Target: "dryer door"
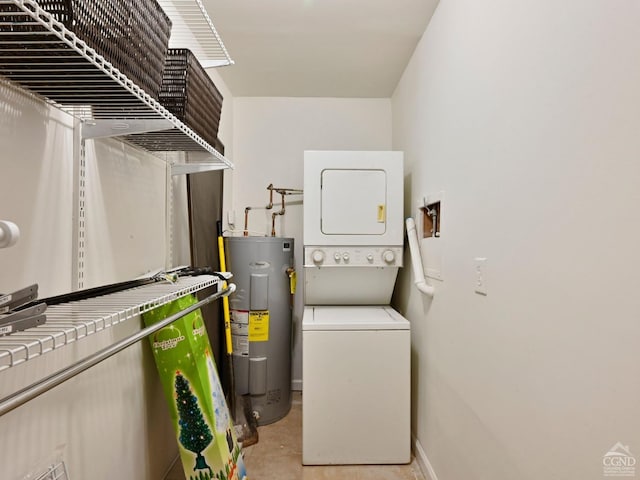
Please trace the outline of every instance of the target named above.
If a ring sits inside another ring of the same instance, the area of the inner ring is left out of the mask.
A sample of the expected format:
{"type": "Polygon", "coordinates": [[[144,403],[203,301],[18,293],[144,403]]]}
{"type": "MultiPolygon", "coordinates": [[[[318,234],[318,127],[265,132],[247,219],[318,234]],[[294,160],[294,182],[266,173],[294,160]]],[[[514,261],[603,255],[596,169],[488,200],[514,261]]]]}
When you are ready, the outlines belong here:
{"type": "Polygon", "coordinates": [[[322,171],[321,196],[321,230],[324,235],[383,235],[386,230],[386,205],[387,185],[386,172],[382,170],[350,169],[326,169],[322,171]]]}

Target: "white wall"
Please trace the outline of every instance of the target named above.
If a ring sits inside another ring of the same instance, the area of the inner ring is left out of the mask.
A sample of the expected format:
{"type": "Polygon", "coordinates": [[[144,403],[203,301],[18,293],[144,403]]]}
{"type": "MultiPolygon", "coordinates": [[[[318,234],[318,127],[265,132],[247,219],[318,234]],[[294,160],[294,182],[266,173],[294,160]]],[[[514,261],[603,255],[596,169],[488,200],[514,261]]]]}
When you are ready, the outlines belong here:
{"type": "MultiPolygon", "coordinates": [[[[244,228],[244,210],[247,206],[262,207],[268,205],[269,197],[266,188],[271,182],[275,187],[303,189],[303,150],[388,150],[391,146],[391,103],[389,99],[288,98],[266,98],[244,97],[234,99],[233,112],[233,159],[235,163],[235,170],[225,178],[225,190],[231,189],[231,196],[225,198],[224,208],[225,221],[228,212],[234,212],[236,229],[240,231],[244,228]]],[[[298,286],[303,285],[302,273],[302,205],[300,197],[291,196],[286,199],[287,203],[285,215],[276,219],[276,235],[295,238],[295,264],[298,274],[298,286]]],[[[301,389],[301,341],[300,330],[303,301],[303,291],[299,288],[295,298],[293,317],[294,344],[292,377],[294,388],[301,389]]],[[[271,212],[256,210],[249,213],[249,229],[260,235],[271,235],[271,212]]],[[[275,209],[280,209],[280,200],[276,194],[274,198],[275,209]]]]}
{"type": "MultiPolygon", "coordinates": [[[[64,460],[71,478],[143,478],[155,480],[162,477],[177,454],[177,445],[150,350],[146,344],[140,343],[0,418],[0,478],[10,480],[34,473],[56,460],[64,460]]],[[[74,123],[71,117],[4,83],[0,87],[0,220],[11,220],[21,228],[21,238],[15,246],[0,250],[0,292],[8,293],[33,283],[39,283],[40,298],[71,291],[76,281],[73,275],[74,123]]],[[[131,279],[148,271],[164,267],[168,253],[165,196],[168,169],[162,160],[111,139],[86,142],[86,217],[85,288],[131,279]]],[[[75,343],[0,372],[0,397],[4,397],[23,387],[140,329],[140,319],[130,320],[75,343]]],[[[185,212],[184,177],[174,180],[179,210],[185,212]]],[[[174,247],[175,258],[188,258],[188,244],[174,247]]]]}
{"type": "MultiPolygon", "coordinates": [[[[40,298],[70,291],[75,283],[72,273],[74,237],[74,144],[73,119],[65,113],[51,108],[6,83],[0,86],[0,108],[3,114],[0,120],[0,177],[4,184],[0,191],[0,220],[12,220],[21,230],[21,240],[13,247],[0,250],[0,263],[3,268],[0,277],[0,291],[8,292],[31,283],[39,283],[40,298]]],[[[166,236],[166,163],[156,156],[144,153],[117,140],[108,139],[97,141],[86,140],[85,255],[84,288],[128,279],[165,266],[166,236]]],[[[181,196],[175,203],[182,204],[181,196]]]]}
{"type": "Polygon", "coordinates": [[[149,154],[142,154],[138,150],[116,139],[86,142],[86,225],[85,288],[102,285],[106,282],[124,281],[165,266],[165,252],[168,247],[165,233],[166,223],[166,186],[167,166],[164,161],[149,154]]]}
{"type": "MultiPolygon", "coordinates": [[[[0,417],[0,478],[8,480],[23,480],[27,474],[35,474],[52,464],[63,460],[71,479],[95,478],[100,480],[138,478],[154,480],[162,479],[178,453],[175,435],[162,389],[159,383],[152,354],[146,343],[139,343],[129,348],[18,408],[0,417]]],[[[141,329],[138,319],[131,319],[80,341],[0,372],[0,396],[5,396],[71,364],[141,329]]]]}
{"type": "Polygon", "coordinates": [[[632,0],[609,2],[599,0],[518,2],[507,1],[442,0],[393,97],[393,148],[406,151],[407,214],[414,214],[423,195],[445,191],[442,213],[442,282],[432,280],[437,292],[430,303],[411,284],[411,269],[403,269],[395,304],[412,322],[413,387],[413,428],[420,458],[428,461],[439,480],[603,479],[602,456],[619,440],[640,459],[640,389],[638,276],[640,232],[636,211],[640,202],[640,112],[640,5],[632,0]],[[474,293],[474,257],[487,257],[487,297],[474,293]]]}
{"type": "Polygon", "coordinates": [[[0,249],[0,292],[6,293],[37,282],[44,296],[69,291],[72,284],[71,272],[72,238],[73,167],[72,118],[58,111],[49,109],[41,102],[26,96],[15,88],[3,83],[0,88],[0,220],[8,220],[17,224],[21,232],[21,240],[12,248],[0,249]]]}

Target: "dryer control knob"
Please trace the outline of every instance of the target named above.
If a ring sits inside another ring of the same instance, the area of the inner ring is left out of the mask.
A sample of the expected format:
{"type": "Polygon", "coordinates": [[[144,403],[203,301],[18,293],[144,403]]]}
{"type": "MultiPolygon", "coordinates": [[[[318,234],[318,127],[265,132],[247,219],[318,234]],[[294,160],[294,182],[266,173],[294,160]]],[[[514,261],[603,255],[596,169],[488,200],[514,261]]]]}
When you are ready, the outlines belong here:
{"type": "Polygon", "coordinates": [[[395,256],[394,252],[390,250],[385,250],[382,255],[383,259],[386,263],[393,263],[395,260],[395,256]]]}
{"type": "Polygon", "coordinates": [[[342,257],[345,262],[348,262],[350,258],[350,257],[349,253],[344,253],[342,257]]]}
{"type": "Polygon", "coordinates": [[[339,262],[341,258],[342,258],[340,253],[339,252],[335,252],[337,253],[334,253],[334,260],[337,262],[339,262]]]}
{"type": "Polygon", "coordinates": [[[323,251],[319,250],[314,250],[312,253],[312,259],[315,264],[319,264],[323,262],[325,256],[323,251]]]}
{"type": "Polygon", "coordinates": [[[368,254],[366,258],[367,258],[368,262],[372,263],[374,260],[374,256],[372,254],[368,254]]]}

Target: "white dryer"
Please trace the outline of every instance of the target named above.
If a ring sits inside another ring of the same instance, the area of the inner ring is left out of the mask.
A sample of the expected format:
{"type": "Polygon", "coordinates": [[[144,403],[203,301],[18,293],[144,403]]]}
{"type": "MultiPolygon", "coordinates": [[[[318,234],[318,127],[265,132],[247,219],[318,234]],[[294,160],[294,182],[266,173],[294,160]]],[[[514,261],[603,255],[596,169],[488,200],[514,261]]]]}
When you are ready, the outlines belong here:
{"type": "Polygon", "coordinates": [[[410,323],[389,306],[398,270],[402,265],[403,241],[403,152],[307,151],[304,160],[304,280],[305,308],[302,321],[303,379],[303,464],[383,464],[406,463],[410,462],[410,323]]]}
{"type": "Polygon", "coordinates": [[[305,305],[349,304],[354,305],[389,305],[398,270],[402,266],[403,244],[403,152],[373,151],[306,151],[304,159],[304,265],[305,305]]]}

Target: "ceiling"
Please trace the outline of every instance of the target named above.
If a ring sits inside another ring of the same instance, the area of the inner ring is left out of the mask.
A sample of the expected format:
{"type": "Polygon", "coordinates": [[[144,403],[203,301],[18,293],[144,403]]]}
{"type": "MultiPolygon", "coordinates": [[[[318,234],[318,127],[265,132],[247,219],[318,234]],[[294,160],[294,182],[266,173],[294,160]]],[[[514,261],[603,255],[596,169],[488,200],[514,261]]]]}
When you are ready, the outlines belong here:
{"type": "Polygon", "coordinates": [[[334,97],[386,98],[390,97],[436,7],[438,0],[202,0],[235,64],[216,69],[234,96],[334,97]]]}

